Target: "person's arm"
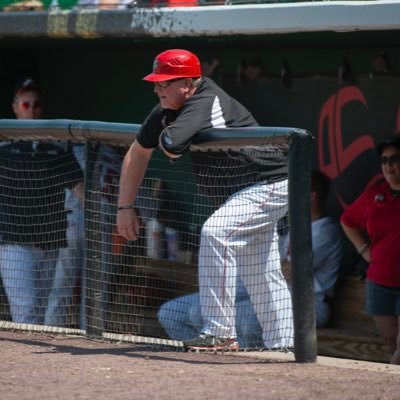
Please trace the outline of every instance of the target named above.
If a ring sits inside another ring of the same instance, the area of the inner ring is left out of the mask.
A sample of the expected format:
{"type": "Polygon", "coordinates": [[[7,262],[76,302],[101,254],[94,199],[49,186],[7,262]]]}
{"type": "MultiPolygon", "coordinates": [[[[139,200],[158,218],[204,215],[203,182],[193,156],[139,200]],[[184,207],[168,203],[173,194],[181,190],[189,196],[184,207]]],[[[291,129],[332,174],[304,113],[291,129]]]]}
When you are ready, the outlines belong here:
{"type": "Polygon", "coordinates": [[[214,94],[208,95],[195,95],[189,99],[179,112],[179,114],[173,122],[163,129],[159,137],[159,147],[170,159],[177,159],[188,150],[193,139],[196,134],[203,129],[207,129],[212,127],[210,118],[213,102],[216,99],[214,94]]]}
{"type": "Polygon", "coordinates": [[[348,238],[352,243],[356,249],[359,254],[368,262],[372,261],[370,257],[371,256],[370,251],[369,240],[365,232],[358,228],[350,227],[346,225],[342,222],[341,224],[344,232],[348,238]]]}
{"type": "Polygon", "coordinates": [[[128,240],[137,240],[139,233],[139,220],[133,208],[132,208],[147,169],[148,164],[154,149],[143,148],[136,140],[131,146],[125,156],[123,161],[119,186],[119,194],[117,220],[118,233],[128,240]]]}
{"type": "Polygon", "coordinates": [[[340,218],[340,221],[344,232],[355,248],[359,255],[363,257],[367,262],[371,262],[370,243],[370,239],[367,230],[367,224],[369,211],[375,203],[375,194],[376,190],[374,186],[365,191],[345,210],[340,218]]]}

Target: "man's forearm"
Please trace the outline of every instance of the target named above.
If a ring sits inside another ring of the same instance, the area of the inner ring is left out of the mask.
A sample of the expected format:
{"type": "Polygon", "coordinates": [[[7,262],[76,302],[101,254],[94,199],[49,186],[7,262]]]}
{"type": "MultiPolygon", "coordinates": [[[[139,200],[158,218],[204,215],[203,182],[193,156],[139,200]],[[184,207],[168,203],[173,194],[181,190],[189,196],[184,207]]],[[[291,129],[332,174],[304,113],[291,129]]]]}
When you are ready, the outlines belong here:
{"type": "Polygon", "coordinates": [[[118,206],[124,206],[133,204],[137,195],[147,169],[148,163],[152,153],[152,149],[143,149],[136,141],[130,148],[124,158],[122,166],[119,188],[119,195],[118,206]]]}

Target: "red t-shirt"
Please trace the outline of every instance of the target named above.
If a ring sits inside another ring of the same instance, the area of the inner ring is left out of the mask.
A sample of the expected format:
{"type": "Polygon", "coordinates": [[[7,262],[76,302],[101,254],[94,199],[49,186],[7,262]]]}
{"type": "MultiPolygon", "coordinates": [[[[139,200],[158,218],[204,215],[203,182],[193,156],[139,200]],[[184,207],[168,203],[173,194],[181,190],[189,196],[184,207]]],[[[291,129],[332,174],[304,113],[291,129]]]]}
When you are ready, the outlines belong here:
{"type": "Polygon", "coordinates": [[[368,279],[375,283],[387,286],[395,286],[400,287],[400,196],[394,197],[390,189],[389,185],[386,181],[368,189],[359,196],[344,212],[341,217],[341,222],[345,225],[352,228],[357,228],[367,232],[371,242],[371,261],[367,273],[368,279]]]}

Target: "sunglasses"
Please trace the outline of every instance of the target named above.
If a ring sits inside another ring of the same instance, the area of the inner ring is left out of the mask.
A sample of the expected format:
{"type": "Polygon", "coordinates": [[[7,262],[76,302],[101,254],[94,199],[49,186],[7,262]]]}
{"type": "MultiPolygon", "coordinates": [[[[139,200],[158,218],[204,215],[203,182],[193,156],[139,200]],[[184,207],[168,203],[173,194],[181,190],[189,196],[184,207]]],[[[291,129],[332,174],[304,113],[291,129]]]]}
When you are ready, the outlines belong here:
{"type": "Polygon", "coordinates": [[[42,105],[42,104],[39,100],[32,102],[26,101],[22,101],[20,102],[20,106],[25,110],[31,109],[35,109],[41,107],[42,105]]]}
{"type": "Polygon", "coordinates": [[[390,164],[388,165],[390,166],[394,164],[400,163],[400,154],[396,154],[389,157],[387,156],[382,156],[380,159],[382,165],[390,164]]]}
{"type": "Polygon", "coordinates": [[[184,79],[187,79],[185,78],[175,78],[173,79],[165,81],[155,82],[154,81],[155,86],[160,87],[158,88],[163,88],[163,89],[168,87],[168,86],[174,82],[184,79]]]}

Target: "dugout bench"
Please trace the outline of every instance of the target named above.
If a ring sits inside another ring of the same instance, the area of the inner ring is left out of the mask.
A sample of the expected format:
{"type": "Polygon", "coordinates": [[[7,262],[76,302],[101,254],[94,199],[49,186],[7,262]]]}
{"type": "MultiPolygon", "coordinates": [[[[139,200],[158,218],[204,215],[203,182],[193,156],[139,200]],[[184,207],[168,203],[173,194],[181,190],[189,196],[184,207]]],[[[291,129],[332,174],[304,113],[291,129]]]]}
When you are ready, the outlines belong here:
{"type": "Polygon", "coordinates": [[[109,316],[107,324],[107,332],[124,333],[154,337],[168,337],[158,321],[157,313],[160,306],[165,302],[171,299],[198,291],[198,270],[197,265],[164,259],[156,259],[145,257],[135,257],[132,261],[128,274],[120,276],[128,277],[123,284],[116,282],[111,301],[109,305],[109,316]]]}

